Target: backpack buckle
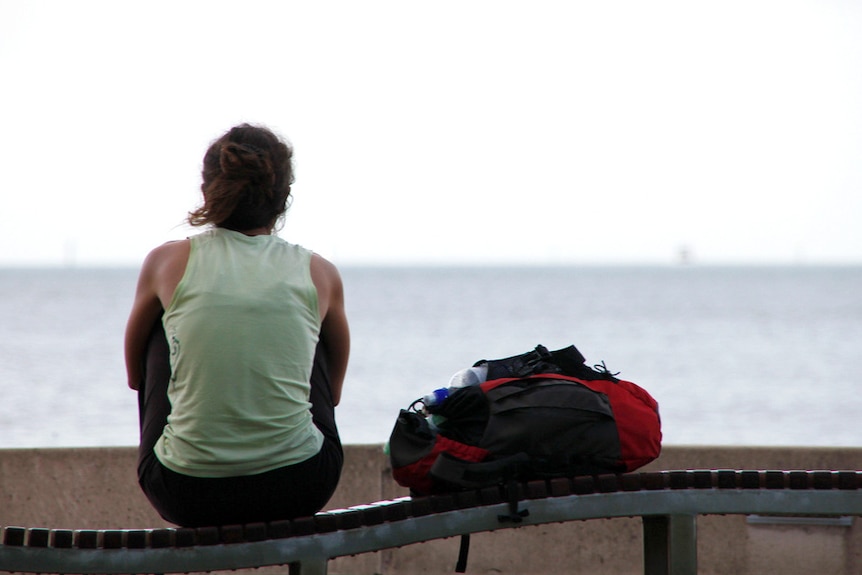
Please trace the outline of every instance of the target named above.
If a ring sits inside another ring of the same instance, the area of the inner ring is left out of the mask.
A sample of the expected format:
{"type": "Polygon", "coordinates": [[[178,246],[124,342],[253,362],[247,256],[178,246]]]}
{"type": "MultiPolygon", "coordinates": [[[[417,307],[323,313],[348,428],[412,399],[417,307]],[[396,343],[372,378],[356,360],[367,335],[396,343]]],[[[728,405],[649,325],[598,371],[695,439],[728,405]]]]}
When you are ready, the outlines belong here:
{"type": "Polygon", "coordinates": [[[542,345],[537,345],[533,351],[529,352],[523,356],[523,360],[520,366],[516,364],[513,367],[513,372],[516,377],[525,377],[541,371],[537,369],[540,365],[547,362],[552,356],[548,349],[542,345]]]}

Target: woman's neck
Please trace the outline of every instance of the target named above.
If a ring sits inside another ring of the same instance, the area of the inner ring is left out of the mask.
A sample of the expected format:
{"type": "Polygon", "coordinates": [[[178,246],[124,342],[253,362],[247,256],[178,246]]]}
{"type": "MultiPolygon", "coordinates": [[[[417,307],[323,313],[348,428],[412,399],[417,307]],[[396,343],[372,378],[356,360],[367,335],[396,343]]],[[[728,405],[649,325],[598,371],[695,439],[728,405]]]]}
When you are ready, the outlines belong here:
{"type": "Polygon", "coordinates": [[[243,234],[247,236],[270,235],[272,234],[273,228],[272,226],[264,226],[243,230],[221,226],[216,226],[216,227],[229,230],[234,232],[243,234]]]}
{"type": "Polygon", "coordinates": [[[267,235],[271,235],[272,229],[269,227],[259,227],[254,229],[246,230],[238,230],[245,235],[250,236],[267,235]]]}

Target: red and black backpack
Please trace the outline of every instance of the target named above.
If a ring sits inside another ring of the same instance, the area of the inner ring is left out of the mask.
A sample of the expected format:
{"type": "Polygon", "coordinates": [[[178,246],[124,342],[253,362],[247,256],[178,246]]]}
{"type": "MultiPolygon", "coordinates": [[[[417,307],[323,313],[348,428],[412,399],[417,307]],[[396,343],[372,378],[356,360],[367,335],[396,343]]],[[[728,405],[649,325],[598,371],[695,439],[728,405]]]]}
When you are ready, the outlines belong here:
{"type": "Polygon", "coordinates": [[[427,406],[420,400],[401,412],[389,440],[389,452],[394,479],[417,495],[421,495],[544,477],[585,475],[633,471],[659,457],[662,436],[657,402],[649,393],[635,384],[618,378],[602,365],[587,367],[584,357],[574,346],[551,352],[541,345],[531,352],[499,360],[481,361],[474,365],[487,367],[487,379],[479,385],[450,389],[448,398],[440,404],[427,406]]]}

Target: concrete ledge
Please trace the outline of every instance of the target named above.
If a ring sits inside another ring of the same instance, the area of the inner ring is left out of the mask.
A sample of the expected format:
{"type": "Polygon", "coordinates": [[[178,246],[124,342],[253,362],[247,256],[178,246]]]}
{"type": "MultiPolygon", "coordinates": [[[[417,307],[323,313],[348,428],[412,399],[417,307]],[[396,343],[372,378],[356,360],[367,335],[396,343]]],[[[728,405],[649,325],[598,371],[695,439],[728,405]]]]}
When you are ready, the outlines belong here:
{"type": "MultiPolygon", "coordinates": [[[[136,451],[132,448],[81,448],[73,449],[0,449],[0,524],[75,529],[148,528],[168,525],[155,514],[138,488],[135,477],[136,451]]],[[[711,574],[780,573],[862,574],[862,530],[856,520],[837,525],[748,522],[741,516],[711,517],[698,518],[699,572],[711,574]]],[[[468,572],[473,573],[642,573],[642,531],[640,519],[624,518],[540,526],[474,535],[468,572]]],[[[862,449],[686,447],[666,447],[661,457],[644,470],[722,468],[772,469],[857,469],[862,461],[862,449]]],[[[451,573],[457,556],[458,540],[451,539],[330,561],[329,572],[333,574],[451,573]]],[[[407,491],[393,483],[381,446],[347,446],[343,480],[328,508],[336,508],[404,496],[407,491]]],[[[284,568],[256,569],[249,573],[284,573],[284,568]]]]}

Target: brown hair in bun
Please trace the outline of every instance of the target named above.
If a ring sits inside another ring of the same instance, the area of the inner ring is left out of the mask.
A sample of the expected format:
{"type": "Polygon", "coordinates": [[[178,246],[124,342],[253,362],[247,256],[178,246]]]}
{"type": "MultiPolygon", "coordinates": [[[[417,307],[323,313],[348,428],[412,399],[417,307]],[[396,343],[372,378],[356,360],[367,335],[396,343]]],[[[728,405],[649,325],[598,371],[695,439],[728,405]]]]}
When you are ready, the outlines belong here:
{"type": "Polygon", "coordinates": [[[276,222],[285,212],[289,204],[290,188],[294,180],[292,161],[293,149],[266,127],[243,124],[233,128],[211,145],[205,154],[202,175],[203,205],[189,214],[188,220],[191,225],[198,226],[209,224],[238,231],[275,226],[276,222]]]}

